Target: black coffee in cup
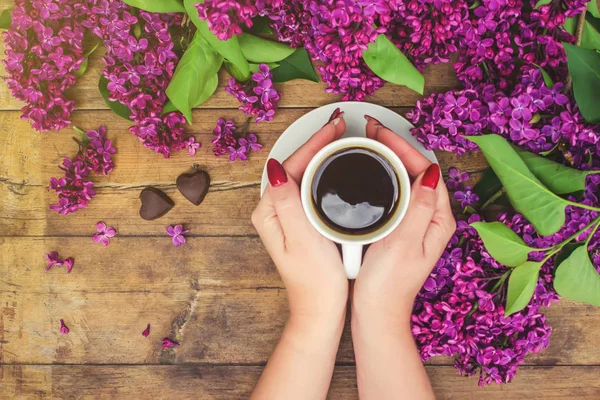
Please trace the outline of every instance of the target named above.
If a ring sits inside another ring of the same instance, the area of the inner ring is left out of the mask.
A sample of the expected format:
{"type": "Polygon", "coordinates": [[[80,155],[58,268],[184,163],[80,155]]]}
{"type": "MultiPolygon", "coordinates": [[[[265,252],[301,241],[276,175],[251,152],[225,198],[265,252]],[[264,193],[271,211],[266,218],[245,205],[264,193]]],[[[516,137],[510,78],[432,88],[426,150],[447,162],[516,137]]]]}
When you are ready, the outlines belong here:
{"type": "Polygon", "coordinates": [[[374,151],[358,147],[353,147],[338,151],[323,161],[316,171],[311,188],[314,208],[322,220],[332,229],[345,234],[358,235],[369,233],[377,230],[386,224],[393,216],[397,208],[401,194],[399,180],[391,164],[382,156],[374,151]]]}

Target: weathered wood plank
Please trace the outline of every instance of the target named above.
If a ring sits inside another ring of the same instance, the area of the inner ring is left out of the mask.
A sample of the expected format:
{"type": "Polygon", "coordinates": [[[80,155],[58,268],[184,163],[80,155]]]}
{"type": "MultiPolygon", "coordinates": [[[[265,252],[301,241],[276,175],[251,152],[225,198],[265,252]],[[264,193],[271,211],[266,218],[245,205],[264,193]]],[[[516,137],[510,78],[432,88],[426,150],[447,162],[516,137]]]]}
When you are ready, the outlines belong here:
{"type": "MultiPolygon", "coordinates": [[[[275,85],[283,94],[279,103],[280,108],[301,107],[316,107],[340,100],[342,96],[325,93],[326,84],[320,84],[303,80],[296,80],[275,85]]],[[[100,49],[91,56],[87,71],[69,91],[68,96],[76,101],[76,108],[80,110],[103,109],[108,109],[98,90],[98,82],[104,67],[101,58],[103,53],[100,49]]],[[[450,63],[428,66],[424,73],[425,81],[425,96],[431,93],[447,91],[459,85],[450,63]]],[[[407,88],[391,84],[387,84],[367,101],[389,106],[413,106],[417,100],[423,96],[407,88]]],[[[230,78],[224,71],[220,76],[218,89],[208,101],[201,105],[202,108],[237,108],[240,104],[224,90],[230,78]]],[[[19,110],[24,104],[12,97],[7,85],[2,81],[0,85],[0,110],[19,110]]],[[[0,55],[4,55],[4,45],[3,40],[0,44],[0,55]]],[[[1,78],[7,76],[3,67],[0,73],[1,78]]]]}
{"type": "MultiPolygon", "coordinates": [[[[102,220],[117,221],[122,235],[161,234],[167,224],[187,223],[194,234],[222,235],[243,235],[255,233],[250,223],[250,215],[258,201],[261,175],[269,152],[282,131],[294,120],[310,110],[306,109],[282,110],[274,122],[254,125],[265,148],[253,154],[249,161],[232,163],[225,159],[217,159],[211,152],[212,129],[220,116],[242,120],[235,110],[196,110],[195,114],[197,123],[189,129],[205,144],[194,158],[183,152],[166,159],[142,147],[139,141],[128,132],[129,122],[104,111],[75,112],[75,125],[90,129],[102,124],[107,125],[109,137],[115,141],[118,152],[115,156],[116,169],[107,177],[93,177],[98,194],[86,209],[67,216],[60,215],[47,208],[58,201],[55,194],[46,190],[50,177],[60,175],[59,165],[65,156],[73,156],[77,149],[76,143],[72,141],[73,132],[70,128],[57,133],[40,134],[32,131],[27,122],[20,120],[17,112],[0,112],[0,143],[5,143],[0,155],[0,227],[0,236],[19,235],[87,235],[93,233],[95,221],[102,220]],[[190,168],[195,162],[208,171],[212,180],[212,188],[204,203],[197,208],[183,198],[175,186],[176,177],[190,168]],[[140,191],[147,185],[158,186],[174,199],[177,206],[165,217],[156,221],[144,221],[138,216],[140,191]]],[[[438,156],[444,172],[451,165],[469,171],[482,171],[486,166],[486,160],[479,154],[470,154],[460,157],[441,151],[438,156]]],[[[401,113],[407,109],[396,108],[401,113]]]]}
{"type": "MultiPolygon", "coordinates": [[[[214,366],[196,365],[142,366],[24,366],[0,366],[0,390],[7,398],[92,399],[134,398],[139,399],[173,398],[180,399],[247,399],[262,370],[261,366],[214,366]]],[[[480,388],[476,385],[477,377],[463,378],[451,367],[426,367],[438,400],[458,399],[477,400],[484,398],[489,400],[556,399],[597,400],[600,396],[600,384],[597,378],[600,373],[600,367],[521,367],[512,383],[505,385],[492,385],[480,388]]],[[[336,366],[327,399],[358,399],[356,384],[355,370],[354,366],[336,366]]]]}
{"type": "MultiPolygon", "coordinates": [[[[277,341],[287,316],[286,292],[274,267],[258,238],[191,238],[185,246],[175,249],[167,236],[147,238],[117,238],[106,249],[87,238],[0,238],[0,326],[0,355],[6,363],[156,363],[161,361],[160,338],[167,335],[182,341],[182,346],[175,351],[177,362],[247,363],[264,363],[277,341]],[[61,268],[45,272],[43,254],[53,250],[75,258],[75,267],[69,276],[61,268]],[[58,334],[58,321],[62,317],[72,329],[68,336],[58,334]],[[139,335],[148,322],[152,324],[153,334],[148,340],[139,335]]],[[[547,310],[548,323],[554,328],[550,349],[526,361],[533,364],[600,365],[600,348],[595,345],[600,327],[600,309],[562,300],[547,310]]],[[[347,326],[338,357],[339,361],[351,362],[354,356],[347,326]]],[[[449,364],[448,359],[433,359],[434,363],[449,364]]]]}

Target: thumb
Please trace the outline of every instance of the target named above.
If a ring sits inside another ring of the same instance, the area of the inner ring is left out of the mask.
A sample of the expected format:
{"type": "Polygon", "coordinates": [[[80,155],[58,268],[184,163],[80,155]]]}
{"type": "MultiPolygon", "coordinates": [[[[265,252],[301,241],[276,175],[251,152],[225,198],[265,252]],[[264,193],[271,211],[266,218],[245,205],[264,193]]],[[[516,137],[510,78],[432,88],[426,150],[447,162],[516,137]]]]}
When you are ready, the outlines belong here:
{"type": "Polygon", "coordinates": [[[305,214],[302,205],[299,186],[287,173],[281,163],[274,159],[269,159],[267,163],[267,173],[271,187],[270,191],[272,198],[274,208],[281,225],[284,235],[288,238],[296,232],[298,232],[298,227],[307,222],[305,214]]]}
{"type": "Polygon", "coordinates": [[[431,164],[417,179],[412,185],[411,198],[407,212],[403,220],[397,229],[392,233],[398,238],[409,238],[419,243],[423,243],[423,239],[433,217],[437,207],[437,198],[438,194],[436,189],[440,180],[440,168],[438,164],[431,164]]]}

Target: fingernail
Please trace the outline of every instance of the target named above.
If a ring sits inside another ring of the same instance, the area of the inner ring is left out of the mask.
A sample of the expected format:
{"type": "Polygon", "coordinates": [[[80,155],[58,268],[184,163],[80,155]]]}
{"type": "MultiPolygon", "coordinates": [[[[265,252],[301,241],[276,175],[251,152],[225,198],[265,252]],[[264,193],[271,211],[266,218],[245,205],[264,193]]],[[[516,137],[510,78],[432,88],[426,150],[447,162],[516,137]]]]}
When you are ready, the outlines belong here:
{"type": "Polygon", "coordinates": [[[421,185],[428,188],[432,189],[436,189],[439,182],[440,176],[440,168],[438,164],[431,164],[427,169],[424,174],[421,181],[421,185]]]}
{"type": "Polygon", "coordinates": [[[334,125],[337,125],[339,122],[341,118],[341,117],[344,113],[344,111],[340,111],[340,110],[338,107],[331,115],[329,119],[323,126],[323,127],[327,125],[332,122],[333,122],[334,125]]]}
{"type": "Polygon", "coordinates": [[[333,112],[327,122],[328,123],[332,121],[339,116],[340,112],[340,108],[338,106],[333,112]]]}
{"type": "Polygon", "coordinates": [[[280,186],[288,181],[287,175],[282,165],[276,159],[270,158],[267,163],[267,173],[271,186],[276,187],[280,186]]]}
{"type": "Polygon", "coordinates": [[[374,118],[369,115],[365,114],[364,117],[368,122],[371,121],[375,121],[375,126],[376,128],[383,127],[385,128],[385,126],[378,120],[374,118]]]}

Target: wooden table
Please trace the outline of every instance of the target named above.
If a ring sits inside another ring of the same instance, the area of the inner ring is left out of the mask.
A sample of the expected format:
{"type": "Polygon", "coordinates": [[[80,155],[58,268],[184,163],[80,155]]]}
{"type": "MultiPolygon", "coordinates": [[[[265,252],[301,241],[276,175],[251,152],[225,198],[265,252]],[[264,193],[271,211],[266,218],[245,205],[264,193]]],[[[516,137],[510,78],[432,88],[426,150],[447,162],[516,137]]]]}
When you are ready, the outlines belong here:
{"type": "MultiPolygon", "coordinates": [[[[237,109],[235,100],[222,89],[227,77],[221,76],[220,89],[202,108],[194,111],[194,125],[186,129],[204,144],[194,159],[184,151],[167,160],[146,149],[126,130],[131,124],[108,111],[96,87],[103,64],[95,54],[85,75],[71,92],[79,110],[72,115],[73,124],[88,130],[104,124],[117,147],[116,168],[108,177],[94,178],[98,194],[87,208],[65,217],[47,209],[57,198],[47,187],[50,177],[57,175],[62,157],[76,154],[72,128],[40,134],[20,119],[20,104],[10,97],[5,83],[0,84],[0,398],[203,398],[228,399],[247,398],[278,339],[287,315],[286,292],[249,219],[258,200],[261,173],[269,151],[285,127],[312,108],[338,100],[337,96],[325,94],[321,85],[299,80],[281,85],[281,107],[273,122],[251,125],[265,148],[243,163],[214,158],[210,149],[211,133],[219,117],[232,118],[239,124],[247,118],[237,109]],[[195,208],[175,188],[175,178],[196,163],[208,170],[214,183],[204,203],[195,208]],[[175,209],[159,220],[147,222],[138,217],[140,191],[149,184],[162,189],[176,202],[175,209]],[[45,272],[44,253],[52,251],[75,258],[75,268],[68,276],[62,268],[45,272]],[[105,249],[91,240],[97,221],[104,221],[120,232],[105,249]],[[187,244],[175,249],[164,230],[168,224],[184,223],[190,230],[187,244]],[[169,337],[181,343],[178,349],[162,350],[162,337],[169,337]],[[59,320],[63,318],[71,330],[67,336],[59,334],[59,320]],[[147,339],[141,333],[149,322],[153,326],[147,339]]],[[[546,311],[554,331],[548,351],[527,358],[512,384],[477,388],[477,377],[461,378],[448,358],[435,358],[426,366],[439,399],[600,399],[600,309],[563,300],[546,311]]],[[[350,331],[346,327],[330,392],[331,399],[357,398],[350,331]]],[[[389,84],[369,100],[405,113],[419,97],[412,92],[389,84]]],[[[457,85],[450,65],[431,67],[426,73],[426,93],[445,91],[457,85]]],[[[437,153],[444,171],[450,166],[459,166],[477,178],[487,165],[481,156],[469,154],[459,159],[449,153],[437,153]]]]}

